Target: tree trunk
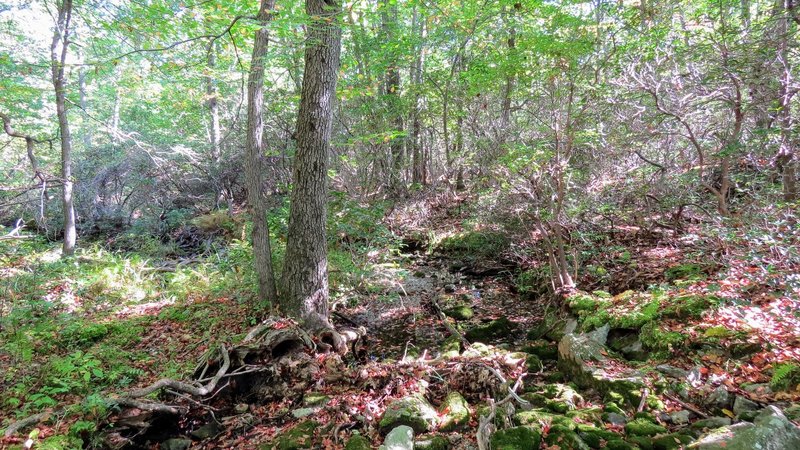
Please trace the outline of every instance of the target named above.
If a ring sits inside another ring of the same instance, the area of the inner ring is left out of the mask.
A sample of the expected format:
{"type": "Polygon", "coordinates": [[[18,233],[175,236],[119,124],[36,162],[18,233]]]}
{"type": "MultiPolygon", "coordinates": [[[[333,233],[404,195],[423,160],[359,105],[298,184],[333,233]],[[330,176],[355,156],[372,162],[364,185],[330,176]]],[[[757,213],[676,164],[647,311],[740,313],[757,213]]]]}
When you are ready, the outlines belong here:
{"type": "MultiPolygon", "coordinates": [[[[88,106],[87,102],[86,85],[86,75],[85,68],[81,67],[79,71],[79,97],[80,107],[86,115],[88,106]]],[[[91,146],[92,137],[91,126],[85,126],[84,124],[83,139],[84,149],[89,149],[91,146]]]]}
{"type": "Polygon", "coordinates": [[[297,149],[294,166],[294,187],[292,191],[283,280],[284,296],[281,305],[283,312],[299,319],[310,330],[331,329],[328,304],[329,297],[328,284],[326,227],[327,199],[327,171],[336,83],[340,63],[341,29],[338,22],[341,5],[337,0],[306,0],[306,11],[310,19],[307,31],[305,54],[305,69],[296,129],[297,149]]]}
{"type": "Polygon", "coordinates": [[[275,0],[261,0],[257,19],[261,27],[256,33],[248,79],[248,90],[247,143],[245,165],[245,173],[247,192],[247,200],[253,223],[251,239],[253,248],[255,268],[258,281],[258,298],[261,303],[274,302],[277,298],[277,290],[272,263],[269,230],[267,218],[267,203],[262,191],[264,141],[263,136],[263,104],[264,62],[268,47],[269,37],[268,23],[272,17],[271,13],[275,4],[275,0]]]}
{"type": "Polygon", "coordinates": [[[776,4],[777,19],[776,34],[778,41],[777,56],[781,71],[780,81],[779,116],[777,121],[780,128],[780,145],[776,158],[776,162],[782,173],[783,191],[784,202],[792,202],[798,199],[796,160],[793,136],[793,130],[795,126],[795,121],[792,114],[792,100],[797,91],[792,86],[793,77],[791,71],[789,56],[789,40],[791,23],[790,12],[783,1],[778,0],[776,4]]]}
{"type": "Polygon", "coordinates": [[[58,13],[56,26],[51,45],[51,62],[52,80],[54,88],[56,101],[56,108],[60,131],[63,191],[64,236],[62,256],[70,256],[74,254],[76,242],[76,221],[73,200],[73,187],[71,162],[71,138],[66,108],[65,75],[64,67],[69,43],[70,24],[72,9],[72,0],[63,0],[58,6],[58,13]]]}
{"type": "MultiPolygon", "coordinates": [[[[404,189],[404,182],[402,174],[404,158],[403,151],[404,144],[402,136],[404,127],[400,95],[401,81],[397,58],[392,58],[386,72],[385,82],[386,86],[386,93],[391,102],[389,112],[392,116],[393,131],[399,135],[393,137],[390,142],[390,153],[391,161],[389,187],[390,194],[395,197],[402,196],[404,189]]],[[[398,14],[396,2],[384,0],[382,7],[382,26],[385,37],[389,43],[395,41],[395,29],[398,25],[398,14]]]]}
{"type": "Polygon", "coordinates": [[[209,112],[209,135],[211,147],[211,160],[215,166],[219,161],[221,154],[220,146],[221,138],[218,101],[218,96],[216,84],[211,72],[215,68],[216,62],[216,53],[215,42],[209,44],[207,51],[207,66],[209,73],[205,78],[207,105],[209,112]]]}
{"type": "MultiPolygon", "coordinates": [[[[411,81],[416,98],[412,112],[411,125],[410,142],[412,150],[412,183],[417,184],[424,184],[424,156],[422,150],[421,121],[420,117],[423,106],[422,101],[422,96],[418,94],[417,89],[422,85],[422,75],[424,68],[424,44],[421,43],[416,53],[411,70],[411,81]]],[[[425,26],[424,19],[415,6],[413,16],[412,29],[423,43],[425,36],[425,26]]]]}

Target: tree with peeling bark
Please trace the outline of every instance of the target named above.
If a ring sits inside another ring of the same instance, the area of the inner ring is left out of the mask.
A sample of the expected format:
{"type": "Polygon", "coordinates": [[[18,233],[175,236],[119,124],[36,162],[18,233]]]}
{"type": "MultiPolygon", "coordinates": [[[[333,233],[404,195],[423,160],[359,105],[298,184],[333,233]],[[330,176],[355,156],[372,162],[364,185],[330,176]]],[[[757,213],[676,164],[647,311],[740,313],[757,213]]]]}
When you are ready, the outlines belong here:
{"type": "Polygon", "coordinates": [[[261,303],[272,302],[277,298],[277,291],[272,263],[269,229],[267,218],[267,202],[262,192],[263,180],[263,157],[265,149],[263,132],[263,102],[265,59],[268,50],[269,36],[268,26],[276,0],[261,0],[257,17],[260,27],[256,32],[248,81],[247,96],[247,139],[245,165],[245,174],[247,190],[247,199],[253,223],[251,238],[253,248],[255,268],[258,280],[258,296],[261,303]]]}
{"type": "Polygon", "coordinates": [[[71,0],[62,0],[57,7],[57,17],[51,45],[51,63],[52,81],[55,91],[56,105],[60,134],[61,149],[63,208],[64,232],[62,252],[63,256],[70,256],[74,254],[77,234],[76,229],[76,217],[73,201],[72,150],[71,136],[66,107],[66,88],[65,65],[68,51],[73,4],[71,0]]]}
{"type": "Polygon", "coordinates": [[[333,330],[329,317],[329,297],[327,257],[326,220],[328,195],[327,176],[333,112],[337,79],[340,62],[341,30],[339,23],[341,4],[336,0],[306,0],[306,11],[309,17],[305,54],[305,71],[302,84],[301,100],[296,129],[297,149],[294,168],[294,186],[292,190],[286,253],[283,274],[283,299],[281,305],[282,312],[298,318],[310,330],[333,330]]]}

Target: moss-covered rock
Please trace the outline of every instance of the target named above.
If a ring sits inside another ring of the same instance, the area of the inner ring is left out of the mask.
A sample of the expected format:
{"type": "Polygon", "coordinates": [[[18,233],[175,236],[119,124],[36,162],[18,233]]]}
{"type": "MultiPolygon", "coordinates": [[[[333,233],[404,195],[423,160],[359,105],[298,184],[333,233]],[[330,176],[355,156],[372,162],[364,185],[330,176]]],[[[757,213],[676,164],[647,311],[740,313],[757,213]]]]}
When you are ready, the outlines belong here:
{"type": "Polygon", "coordinates": [[[513,322],[512,322],[505,317],[501,317],[486,324],[475,327],[469,330],[465,333],[465,337],[471,342],[484,342],[484,343],[504,337],[510,334],[514,326],[513,322]]]}
{"type": "Polygon", "coordinates": [[[436,423],[438,417],[437,413],[427,400],[420,394],[414,394],[392,402],[389,404],[380,422],[380,427],[383,432],[387,432],[396,427],[402,425],[406,425],[410,427],[417,433],[421,433],[429,431],[436,423]]]}
{"type": "Polygon", "coordinates": [[[678,450],[682,448],[686,445],[694,441],[692,437],[686,434],[680,433],[672,433],[668,434],[662,435],[653,438],[652,441],[654,450],[678,450]]]}
{"type": "Polygon", "coordinates": [[[535,428],[527,426],[519,426],[497,431],[492,435],[490,440],[492,449],[497,450],[538,450],[541,444],[541,433],[535,428]]]}
{"type": "Polygon", "coordinates": [[[469,405],[462,395],[455,391],[448,394],[440,408],[440,430],[445,431],[451,431],[459,429],[468,424],[470,417],[470,412],[469,405]]]}
{"type": "Polygon", "coordinates": [[[454,319],[459,320],[471,320],[474,316],[474,312],[472,308],[466,305],[458,305],[453,307],[447,308],[443,311],[445,315],[454,319]]]}
{"type": "Polygon", "coordinates": [[[319,422],[309,420],[300,423],[291,429],[279,436],[273,443],[262,446],[262,450],[292,450],[309,449],[314,447],[314,436],[315,432],[320,426],[319,422]]]}
{"type": "Polygon", "coordinates": [[[580,422],[589,423],[602,423],[602,409],[598,407],[587,408],[579,409],[567,412],[566,416],[572,419],[580,422]]]}
{"type": "Polygon", "coordinates": [[[668,432],[666,428],[643,418],[638,418],[625,425],[625,430],[629,435],[638,436],[655,436],[655,435],[668,432]]]}
{"type": "Polygon", "coordinates": [[[535,355],[544,361],[553,361],[558,359],[558,351],[557,347],[554,343],[543,340],[535,340],[522,347],[522,351],[530,354],[535,355]]]}
{"type": "Polygon", "coordinates": [[[542,409],[532,409],[532,410],[520,412],[514,415],[513,419],[515,424],[519,425],[536,426],[541,426],[541,423],[550,423],[560,425],[570,429],[575,429],[575,424],[570,418],[542,409]]]}
{"type": "Polygon", "coordinates": [[[576,431],[579,436],[586,444],[595,449],[603,448],[608,441],[621,439],[620,435],[612,431],[586,424],[576,424],[576,431]]]}
{"type": "Polygon", "coordinates": [[[425,437],[415,440],[414,445],[414,450],[448,450],[450,443],[448,439],[441,435],[434,435],[425,437]]]}
{"type": "Polygon", "coordinates": [[[638,447],[621,439],[614,439],[607,442],[605,448],[607,450],[637,450],[638,447]]]}
{"type": "Polygon", "coordinates": [[[628,442],[634,445],[642,450],[653,450],[653,440],[651,437],[643,436],[629,436],[627,439],[628,442]]]}
{"type": "Polygon", "coordinates": [[[347,442],[345,446],[345,450],[370,450],[372,447],[371,442],[365,437],[359,434],[353,434],[347,442]]]}
{"type": "Polygon", "coordinates": [[[562,450],[589,450],[590,448],[580,437],[576,431],[562,425],[552,425],[549,430],[548,434],[545,438],[545,442],[550,446],[554,446],[562,450]]]}

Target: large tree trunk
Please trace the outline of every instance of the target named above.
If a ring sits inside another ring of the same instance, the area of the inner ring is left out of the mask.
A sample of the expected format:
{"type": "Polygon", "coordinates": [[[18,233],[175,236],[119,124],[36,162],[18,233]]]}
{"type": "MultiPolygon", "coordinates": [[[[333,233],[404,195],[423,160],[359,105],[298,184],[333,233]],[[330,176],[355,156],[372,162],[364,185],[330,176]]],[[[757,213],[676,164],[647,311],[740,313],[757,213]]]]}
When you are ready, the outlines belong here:
{"type": "Polygon", "coordinates": [[[63,190],[64,235],[63,246],[63,256],[70,256],[74,254],[76,242],[76,221],[73,200],[73,186],[71,164],[71,138],[66,108],[65,75],[64,67],[69,43],[70,24],[72,9],[72,0],[63,0],[58,6],[58,13],[56,26],[53,36],[51,47],[51,62],[52,80],[54,88],[56,101],[56,108],[60,131],[63,190]]]}
{"type": "Polygon", "coordinates": [[[294,186],[291,196],[290,215],[283,278],[284,297],[281,305],[283,312],[299,319],[311,330],[330,329],[328,302],[329,297],[328,284],[326,226],[327,200],[327,170],[335,90],[340,62],[341,30],[338,21],[341,6],[338,0],[306,0],[306,11],[310,19],[307,31],[305,54],[305,71],[302,85],[301,100],[296,129],[297,149],[294,166],[294,186]]]}
{"type": "Polygon", "coordinates": [[[411,122],[410,142],[412,149],[412,183],[417,184],[424,184],[424,156],[422,148],[421,123],[420,117],[423,106],[423,96],[419,94],[418,90],[422,83],[422,76],[424,68],[424,57],[425,19],[423,14],[418,11],[419,6],[414,6],[413,21],[412,27],[413,31],[420,41],[420,45],[416,50],[416,55],[413,61],[411,69],[411,81],[416,98],[413,106],[411,122]]]}
{"type": "Polygon", "coordinates": [[[249,210],[252,217],[253,227],[251,236],[254,255],[254,260],[258,281],[258,300],[263,303],[275,301],[277,297],[277,291],[272,263],[269,230],[267,219],[267,203],[262,191],[264,141],[263,136],[263,103],[264,61],[267,51],[269,39],[268,23],[271,19],[271,13],[276,0],[261,0],[257,19],[261,27],[256,33],[248,81],[247,146],[245,164],[245,173],[249,210]]]}
{"type": "Polygon", "coordinates": [[[778,126],[780,127],[780,146],[775,159],[782,173],[783,189],[783,197],[786,202],[792,202],[798,199],[797,176],[797,164],[794,145],[793,132],[796,123],[792,114],[792,100],[797,91],[792,86],[793,79],[789,57],[789,50],[790,28],[792,24],[790,16],[791,12],[783,1],[778,0],[776,6],[777,17],[776,36],[778,43],[777,55],[781,73],[780,79],[779,108],[778,126]]]}

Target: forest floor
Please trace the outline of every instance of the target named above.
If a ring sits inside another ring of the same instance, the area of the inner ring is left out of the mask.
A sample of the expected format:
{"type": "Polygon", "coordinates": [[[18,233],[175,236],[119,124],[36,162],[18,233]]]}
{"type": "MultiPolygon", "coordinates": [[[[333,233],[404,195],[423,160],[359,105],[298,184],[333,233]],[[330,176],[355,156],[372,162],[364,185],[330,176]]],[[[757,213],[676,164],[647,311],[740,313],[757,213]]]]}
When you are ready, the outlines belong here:
{"type": "Polygon", "coordinates": [[[690,223],[679,233],[668,230],[650,231],[622,222],[580,234],[582,248],[594,249],[582,255],[575,281],[582,290],[558,297],[548,289],[535,236],[475,216],[481,208],[480,199],[451,197],[442,199],[420,198],[393,209],[386,222],[398,240],[369,240],[357,251],[331,250],[331,284],[335,299],[333,319],[341,327],[365,327],[366,334],[344,358],[333,354],[288,360],[280,366],[281,396],[229,382],[203,401],[164,392],[157,398],[187,404],[191,412],[180,418],[105,408],[104,398],[149,384],[161,377],[188,379],[201,359],[221,343],[235,343],[266,314],[245,295],[248,279],[244,246],[234,243],[221,257],[164,259],[112,252],[95,245],[73,260],[60,260],[54,244],[35,241],[2,244],[0,323],[0,424],[46,410],[54,413],[32,430],[0,440],[1,448],[21,448],[27,441],[36,448],[112,447],[177,449],[254,448],[376,448],[397,425],[411,425],[417,448],[478,448],[479,440],[491,441],[493,448],[679,448],[699,439],[707,429],[754,420],[769,405],[778,406],[791,421],[800,419],[800,291],[797,223],[782,220],[780,210],[765,227],[706,227],[690,223]]]}

